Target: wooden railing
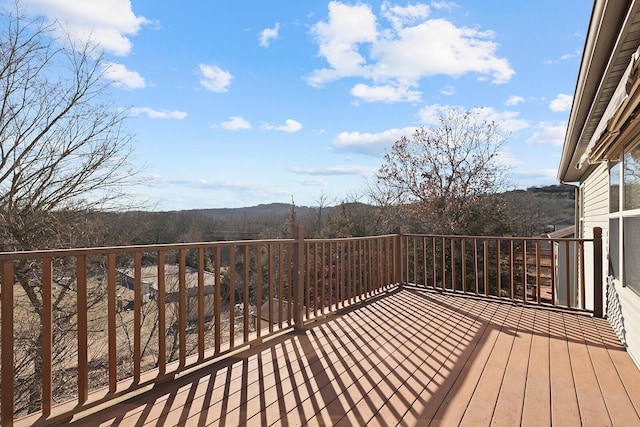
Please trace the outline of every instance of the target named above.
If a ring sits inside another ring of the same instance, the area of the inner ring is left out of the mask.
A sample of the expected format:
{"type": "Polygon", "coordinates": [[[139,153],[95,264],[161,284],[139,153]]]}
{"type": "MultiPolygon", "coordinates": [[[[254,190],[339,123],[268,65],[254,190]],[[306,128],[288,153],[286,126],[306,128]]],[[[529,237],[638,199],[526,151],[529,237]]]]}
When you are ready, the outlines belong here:
{"type": "Polygon", "coordinates": [[[67,422],[74,414],[155,383],[169,380],[200,365],[208,364],[237,351],[381,292],[393,284],[395,236],[329,240],[304,240],[303,228],[298,228],[293,239],[202,243],[5,253],[0,254],[2,304],[0,309],[2,349],[1,362],[1,425],[10,426],[17,417],[21,424],[55,424],[67,422]]]}
{"type": "Polygon", "coordinates": [[[601,229],[597,229],[595,239],[568,239],[422,235],[412,234],[402,235],[402,282],[438,290],[511,300],[534,304],[559,307],[591,312],[602,317],[602,275],[593,269],[602,265],[601,229]],[[587,295],[587,275],[594,283],[589,288],[593,290],[587,295]],[[590,257],[585,256],[585,247],[589,247],[590,257]]]}
{"type": "Polygon", "coordinates": [[[397,234],[373,237],[340,239],[304,239],[304,229],[297,227],[292,239],[200,243],[0,253],[1,295],[1,386],[0,407],[2,424],[60,424],[69,420],[76,414],[160,382],[167,381],[275,336],[403,284],[533,303],[585,309],[584,281],[585,269],[584,245],[594,241],[410,235],[397,234]],[[569,263],[576,258],[578,276],[566,278],[566,303],[559,297],[553,265],[569,263]],[[581,292],[578,297],[573,297],[575,279],[581,292]]]}

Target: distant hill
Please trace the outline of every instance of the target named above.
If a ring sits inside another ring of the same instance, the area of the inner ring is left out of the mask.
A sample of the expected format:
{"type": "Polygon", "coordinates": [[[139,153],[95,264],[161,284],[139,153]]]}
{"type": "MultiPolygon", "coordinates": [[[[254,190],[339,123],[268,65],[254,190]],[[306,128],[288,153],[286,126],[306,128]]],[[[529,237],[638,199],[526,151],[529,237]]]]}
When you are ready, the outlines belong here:
{"type": "MultiPolygon", "coordinates": [[[[281,203],[273,203],[269,204],[262,204],[250,207],[232,208],[220,208],[202,209],[190,210],[190,212],[197,212],[206,215],[214,216],[222,218],[233,217],[251,217],[290,214],[291,208],[291,204],[281,203]]],[[[303,215],[311,211],[312,208],[305,206],[296,206],[296,213],[303,215]]]]}
{"type": "MultiPolygon", "coordinates": [[[[272,203],[248,207],[200,209],[158,212],[138,211],[99,214],[104,221],[104,235],[98,238],[99,244],[150,244],[201,241],[239,240],[289,237],[291,232],[291,204],[281,203],[272,203]]],[[[503,192],[505,207],[494,219],[505,234],[521,236],[536,236],[574,223],[574,190],[568,187],[546,186],[503,192]]],[[[322,231],[322,235],[366,235],[377,233],[373,206],[361,203],[345,203],[335,206],[324,206],[320,215],[317,207],[295,206],[296,223],[303,225],[311,234],[322,231]]]]}

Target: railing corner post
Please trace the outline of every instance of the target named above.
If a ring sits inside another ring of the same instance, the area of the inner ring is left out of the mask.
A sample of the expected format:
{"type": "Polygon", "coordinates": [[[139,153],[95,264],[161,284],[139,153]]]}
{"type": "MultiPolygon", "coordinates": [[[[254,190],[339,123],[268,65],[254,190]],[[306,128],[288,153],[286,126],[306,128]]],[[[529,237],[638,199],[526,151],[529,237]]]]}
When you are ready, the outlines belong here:
{"type": "Polygon", "coordinates": [[[602,249],[603,251],[602,238],[602,228],[598,227],[594,227],[593,232],[593,243],[594,259],[593,257],[594,269],[594,317],[602,318],[604,313],[603,312],[603,257],[602,249]]]}
{"type": "Polygon", "coordinates": [[[304,310],[303,306],[304,296],[304,241],[304,226],[295,226],[293,238],[295,240],[294,244],[293,263],[293,270],[295,275],[293,279],[294,302],[293,306],[294,314],[293,312],[294,328],[302,328],[304,325],[304,310]]]}
{"type": "Polygon", "coordinates": [[[402,252],[403,254],[402,245],[402,235],[403,237],[402,229],[399,225],[396,230],[396,236],[394,240],[394,282],[402,288],[403,282],[403,271],[402,267],[403,265],[403,261],[402,252]]]}

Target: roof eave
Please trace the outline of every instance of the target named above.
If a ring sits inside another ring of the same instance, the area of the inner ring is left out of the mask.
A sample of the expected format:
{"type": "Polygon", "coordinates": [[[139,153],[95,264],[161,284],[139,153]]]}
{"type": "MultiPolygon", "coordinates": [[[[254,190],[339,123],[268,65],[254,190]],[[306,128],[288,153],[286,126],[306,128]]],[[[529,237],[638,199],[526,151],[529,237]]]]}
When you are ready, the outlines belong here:
{"type": "Polygon", "coordinates": [[[584,127],[588,120],[591,120],[591,108],[598,91],[613,50],[615,46],[620,29],[630,5],[631,1],[610,0],[596,0],[594,3],[585,43],[569,120],[558,171],[558,179],[562,182],[579,182],[589,168],[577,169],[575,166],[582,153],[577,147],[584,127]]]}

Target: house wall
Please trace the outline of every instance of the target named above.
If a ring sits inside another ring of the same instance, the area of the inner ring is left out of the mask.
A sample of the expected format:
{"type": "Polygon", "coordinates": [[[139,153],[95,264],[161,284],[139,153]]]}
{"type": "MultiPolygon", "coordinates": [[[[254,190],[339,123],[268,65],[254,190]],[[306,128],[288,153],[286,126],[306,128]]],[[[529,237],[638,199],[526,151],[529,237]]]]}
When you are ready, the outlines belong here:
{"type": "MultiPolygon", "coordinates": [[[[582,234],[580,237],[587,239],[593,238],[593,229],[601,226],[603,235],[603,247],[608,241],[609,188],[608,168],[606,164],[602,163],[596,168],[581,185],[581,195],[580,200],[583,206],[580,206],[582,215],[580,219],[581,223],[579,229],[582,234]]],[[[594,278],[593,275],[593,269],[588,268],[585,272],[585,307],[592,309],[594,304],[593,291],[594,278]]],[[[594,255],[593,250],[593,245],[585,245],[585,260],[592,260],[594,255]]],[[[603,257],[603,272],[608,272],[606,257],[603,257]]],[[[589,265],[588,261],[585,265],[589,265]]]]}
{"type": "MultiPolygon", "coordinates": [[[[609,271],[608,263],[609,219],[609,179],[608,164],[602,163],[581,184],[582,204],[581,208],[582,214],[581,220],[582,238],[593,238],[593,227],[599,227],[603,228],[603,248],[604,252],[603,261],[603,278],[605,297],[605,313],[614,330],[637,365],[640,367],[640,296],[628,288],[624,287],[618,280],[607,278],[609,271]]],[[[591,308],[593,304],[593,271],[589,268],[586,272],[586,293],[587,307],[591,308]]],[[[584,248],[586,260],[593,259],[593,248],[589,245],[584,248]]]]}

